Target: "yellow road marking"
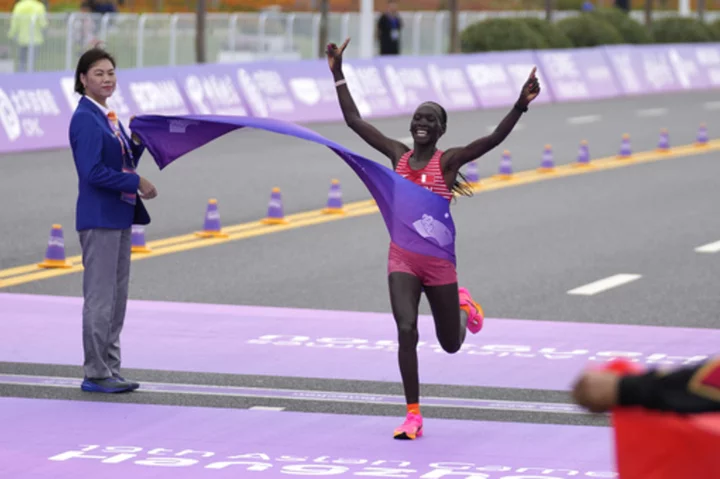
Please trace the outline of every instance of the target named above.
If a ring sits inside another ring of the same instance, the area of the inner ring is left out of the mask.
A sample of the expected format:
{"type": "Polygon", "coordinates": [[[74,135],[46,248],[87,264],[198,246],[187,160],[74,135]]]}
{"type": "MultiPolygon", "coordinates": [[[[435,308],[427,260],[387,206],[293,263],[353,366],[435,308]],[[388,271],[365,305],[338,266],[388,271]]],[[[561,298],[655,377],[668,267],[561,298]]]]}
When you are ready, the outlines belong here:
{"type": "MultiPolygon", "coordinates": [[[[346,215],[323,214],[321,209],[285,216],[289,223],[282,225],[266,225],[256,221],[224,227],[223,231],[228,234],[228,238],[199,238],[193,233],[147,242],[152,251],[148,253],[132,253],[133,261],[201,248],[278,232],[349,218],[368,215],[380,212],[373,199],[344,204],[346,215]]],[[[509,179],[493,177],[483,179],[472,189],[479,193],[532,183],[552,179],[578,175],[639,164],[697,155],[720,150],[720,140],[712,140],[704,146],[684,145],[675,147],[666,152],[653,151],[637,152],[630,158],[619,158],[615,156],[593,160],[589,166],[579,166],[575,163],[556,166],[552,172],[540,172],[535,169],[517,172],[509,179]]],[[[83,270],[81,255],[66,258],[73,267],[65,269],[40,269],[36,264],[26,265],[0,270],[0,289],[39,280],[75,273],[83,270]]]]}

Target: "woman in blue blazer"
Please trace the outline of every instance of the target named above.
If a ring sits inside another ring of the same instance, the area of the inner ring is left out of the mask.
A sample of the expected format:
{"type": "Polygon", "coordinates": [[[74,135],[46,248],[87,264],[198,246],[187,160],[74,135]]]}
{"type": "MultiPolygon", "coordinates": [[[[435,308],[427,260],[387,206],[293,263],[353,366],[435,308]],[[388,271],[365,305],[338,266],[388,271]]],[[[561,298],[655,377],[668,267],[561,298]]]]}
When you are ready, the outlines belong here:
{"type": "Polygon", "coordinates": [[[76,228],[79,234],[84,267],[83,286],[84,303],[83,310],[84,380],[81,387],[83,391],[109,393],[130,391],[139,388],[138,384],[124,379],[120,374],[121,357],[120,348],[120,336],[124,322],[128,293],[131,251],[131,229],[133,224],[146,225],[151,221],[142,199],[153,199],[157,194],[155,187],[147,180],[136,173],[137,164],[144,149],[135,136],[131,138],[115,114],[107,107],[107,99],[112,96],[116,87],[115,62],[110,54],[101,49],[93,49],[86,52],[78,61],[75,78],[75,91],[82,96],[70,122],[69,139],[78,176],[79,186],[76,210],[76,228]]]}

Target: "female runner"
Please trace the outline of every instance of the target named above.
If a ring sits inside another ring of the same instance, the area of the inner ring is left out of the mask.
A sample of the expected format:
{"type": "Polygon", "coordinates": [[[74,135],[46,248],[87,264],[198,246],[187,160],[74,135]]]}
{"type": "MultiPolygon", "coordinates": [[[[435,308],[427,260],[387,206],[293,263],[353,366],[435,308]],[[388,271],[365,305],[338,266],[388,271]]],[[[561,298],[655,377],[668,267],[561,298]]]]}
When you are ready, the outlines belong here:
{"type": "MultiPolygon", "coordinates": [[[[391,242],[389,249],[388,275],[391,306],[398,332],[399,351],[398,358],[407,406],[406,421],[393,432],[396,439],[415,439],[423,435],[423,422],[419,406],[418,360],[416,348],[418,340],[418,309],[422,290],[426,294],[433,316],[438,340],[444,351],[452,354],[460,349],[465,339],[466,327],[475,335],[483,326],[483,311],[465,288],[459,288],[455,266],[449,261],[408,251],[391,242]]],[[[435,146],[446,130],[447,114],[443,107],[433,102],[425,102],[418,107],[410,123],[410,129],[414,142],[413,150],[398,141],[388,138],[373,126],[362,119],[347,86],[342,70],[342,55],[349,42],[347,38],[339,48],[334,44],[328,45],[327,51],[329,67],[334,77],[339,102],[346,124],[372,147],[390,159],[395,172],[450,201],[454,196],[453,191],[467,196],[471,190],[464,184],[456,181],[462,166],[480,157],[500,144],[509,134],[531,101],[539,95],[540,87],[533,68],[517,102],[492,133],[463,147],[449,149],[443,152],[435,146]]]]}

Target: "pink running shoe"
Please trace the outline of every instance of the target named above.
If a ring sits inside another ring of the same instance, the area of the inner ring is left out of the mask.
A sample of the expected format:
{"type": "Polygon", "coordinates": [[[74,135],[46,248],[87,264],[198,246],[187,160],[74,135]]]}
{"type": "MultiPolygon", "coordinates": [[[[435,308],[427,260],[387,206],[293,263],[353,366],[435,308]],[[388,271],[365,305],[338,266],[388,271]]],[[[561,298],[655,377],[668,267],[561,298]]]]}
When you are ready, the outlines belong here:
{"type": "Polygon", "coordinates": [[[413,440],[422,436],[423,432],[423,422],[421,414],[408,413],[404,423],[394,431],[394,439],[409,440],[413,440]]]}
{"type": "Polygon", "coordinates": [[[460,307],[467,312],[468,316],[467,328],[469,329],[472,334],[476,334],[482,329],[484,321],[484,314],[480,305],[473,300],[469,292],[466,288],[461,287],[458,289],[460,301],[460,307]]]}

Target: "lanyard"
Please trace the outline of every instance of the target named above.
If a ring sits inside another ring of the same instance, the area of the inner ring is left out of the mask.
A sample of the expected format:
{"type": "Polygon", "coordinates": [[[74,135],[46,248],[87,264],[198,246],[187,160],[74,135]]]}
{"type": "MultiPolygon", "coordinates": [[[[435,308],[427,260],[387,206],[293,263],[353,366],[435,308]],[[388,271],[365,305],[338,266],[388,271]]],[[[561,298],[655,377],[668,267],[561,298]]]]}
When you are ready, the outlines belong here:
{"type": "Polygon", "coordinates": [[[126,157],[130,160],[132,168],[135,168],[133,155],[132,154],[132,150],[129,144],[122,131],[121,126],[117,117],[114,112],[108,115],[108,121],[111,128],[114,132],[120,143],[123,155],[123,163],[126,157]]]}

